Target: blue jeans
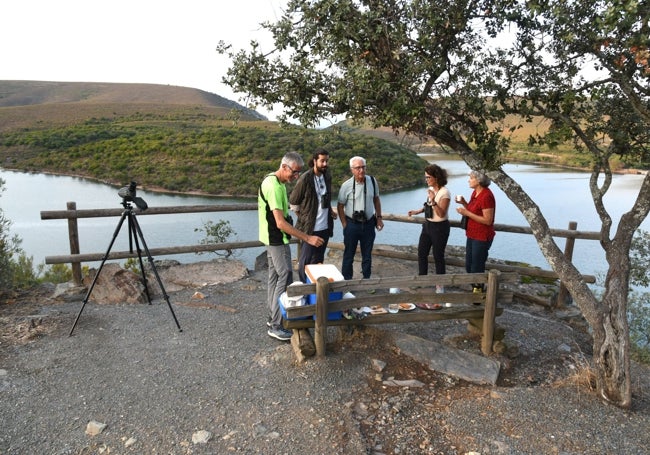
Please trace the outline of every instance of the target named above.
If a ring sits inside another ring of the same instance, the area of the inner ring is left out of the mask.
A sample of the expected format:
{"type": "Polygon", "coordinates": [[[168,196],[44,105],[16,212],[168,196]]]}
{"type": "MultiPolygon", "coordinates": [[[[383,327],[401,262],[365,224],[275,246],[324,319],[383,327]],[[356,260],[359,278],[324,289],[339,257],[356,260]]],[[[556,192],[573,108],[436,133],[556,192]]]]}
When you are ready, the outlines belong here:
{"type": "Polygon", "coordinates": [[[485,272],[485,266],[488,256],[489,250],[492,244],[492,240],[487,241],[483,241],[467,238],[466,243],[466,273],[480,273],[485,272]]]}
{"type": "Polygon", "coordinates": [[[372,261],[371,256],[373,246],[376,234],[375,230],[376,226],[376,218],[372,218],[364,223],[357,223],[348,218],[346,226],[343,232],[344,238],[344,249],[342,265],[342,274],[345,280],[353,279],[353,264],[357,246],[360,245],[362,260],[362,274],[364,279],[370,278],[372,261]]]}

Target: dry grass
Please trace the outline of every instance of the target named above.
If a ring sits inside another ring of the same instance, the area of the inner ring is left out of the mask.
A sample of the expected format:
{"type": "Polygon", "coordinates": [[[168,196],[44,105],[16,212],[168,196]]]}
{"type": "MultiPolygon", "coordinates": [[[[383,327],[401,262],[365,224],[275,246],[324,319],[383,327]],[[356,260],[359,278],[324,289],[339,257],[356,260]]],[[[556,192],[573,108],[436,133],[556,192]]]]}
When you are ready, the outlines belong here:
{"type": "MultiPolygon", "coordinates": [[[[212,93],[190,88],[151,84],[113,84],[15,81],[0,81],[0,132],[8,132],[26,128],[46,128],[67,126],[80,123],[91,119],[112,119],[142,115],[163,116],[167,118],[185,118],[189,116],[208,120],[218,118],[228,119],[231,111],[237,104],[212,93]]],[[[239,121],[260,120],[245,113],[241,117],[239,121]]]]}
{"type": "Polygon", "coordinates": [[[596,372],[588,359],[580,353],[579,354],[572,356],[574,363],[572,366],[573,373],[568,376],[558,380],[553,383],[553,387],[574,387],[581,391],[586,391],[593,394],[596,390],[596,372]]]}

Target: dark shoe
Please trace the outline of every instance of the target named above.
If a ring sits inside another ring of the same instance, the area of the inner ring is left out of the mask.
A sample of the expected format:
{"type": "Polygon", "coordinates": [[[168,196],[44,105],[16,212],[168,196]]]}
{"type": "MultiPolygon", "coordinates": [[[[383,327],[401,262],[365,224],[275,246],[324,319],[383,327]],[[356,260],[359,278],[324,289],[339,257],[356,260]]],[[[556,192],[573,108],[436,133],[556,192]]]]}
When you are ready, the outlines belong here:
{"type": "Polygon", "coordinates": [[[268,335],[281,341],[287,341],[291,340],[292,332],[284,329],[285,328],[279,327],[271,327],[267,332],[268,335]]]}

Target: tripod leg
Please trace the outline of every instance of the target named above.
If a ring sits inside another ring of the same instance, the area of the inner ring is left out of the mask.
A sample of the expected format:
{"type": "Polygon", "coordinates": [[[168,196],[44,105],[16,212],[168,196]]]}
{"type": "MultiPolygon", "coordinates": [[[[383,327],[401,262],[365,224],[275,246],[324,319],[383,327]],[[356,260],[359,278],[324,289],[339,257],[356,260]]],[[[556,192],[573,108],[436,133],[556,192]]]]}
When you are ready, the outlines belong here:
{"type": "Polygon", "coordinates": [[[131,252],[133,252],[132,247],[133,243],[135,243],[137,253],[143,282],[145,289],[145,293],[148,301],[150,305],[152,302],[148,286],[148,283],[143,262],[140,245],[138,239],[137,231],[135,227],[135,215],[133,212],[129,212],[128,218],[129,238],[129,243],[131,248],[131,252]]]}
{"type": "Polygon", "coordinates": [[[98,278],[103,267],[105,263],[109,256],[109,254],[114,243],[125,219],[127,215],[126,210],[122,215],[115,230],[106,252],[98,269],[93,279],[84,299],[81,308],[78,313],[71,329],[68,336],[72,336],[74,330],[84,309],[84,308],[87,303],[98,278]]]}
{"type": "MultiPolygon", "coordinates": [[[[157,281],[159,285],[165,300],[174,320],[174,321],[180,333],[182,330],[172,307],[162,281],[159,275],[147,245],[140,227],[138,222],[134,214],[131,217],[132,224],[136,230],[148,259],[157,281]]],[[[143,271],[144,274],[144,268],[143,271]]]]}

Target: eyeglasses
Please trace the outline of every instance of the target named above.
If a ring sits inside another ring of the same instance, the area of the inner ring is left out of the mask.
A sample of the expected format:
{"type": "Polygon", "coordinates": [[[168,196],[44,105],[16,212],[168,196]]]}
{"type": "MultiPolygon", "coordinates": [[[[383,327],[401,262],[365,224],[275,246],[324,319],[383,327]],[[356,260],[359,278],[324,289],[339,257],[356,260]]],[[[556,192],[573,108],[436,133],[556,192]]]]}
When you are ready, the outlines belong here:
{"type": "Polygon", "coordinates": [[[433,176],[425,175],[425,180],[428,180],[434,178],[433,176]]]}
{"type": "Polygon", "coordinates": [[[364,165],[360,166],[357,166],[351,167],[351,169],[356,170],[365,170],[366,168],[366,166],[364,165]]]}
{"type": "Polygon", "coordinates": [[[286,167],[290,170],[291,170],[293,176],[299,176],[301,172],[301,170],[296,170],[292,169],[287,163],[286,167]]]}

